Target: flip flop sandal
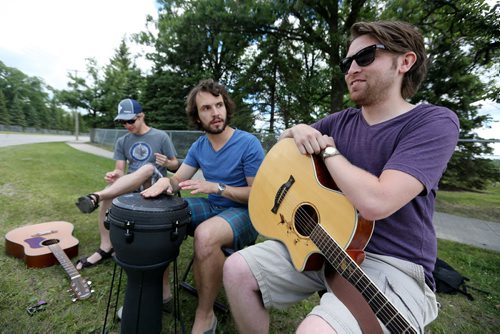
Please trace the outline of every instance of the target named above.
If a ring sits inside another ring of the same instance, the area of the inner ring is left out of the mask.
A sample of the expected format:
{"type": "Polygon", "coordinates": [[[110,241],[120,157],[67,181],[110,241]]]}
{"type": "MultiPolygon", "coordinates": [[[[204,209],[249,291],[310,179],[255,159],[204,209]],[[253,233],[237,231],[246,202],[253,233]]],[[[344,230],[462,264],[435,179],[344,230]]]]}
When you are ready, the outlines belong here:
{"type": "Polygon", "coordinates": [[[85,196],[80,197],[75,204],[80,210],[83,213],[90,213],[92,212],[99,207],[99,203],[100,197],[98,194],[93,193],[85,196]]]}
{"type": "Polygon", "coordinates": [[[203,332],[205,334],[214,334],[216,333],[217,323],[217,319],[215,315],[214,316],[214,320],[213,318],[212,326],[208,329],[203,332]]]}
{"type": "Polygon", "coordinates": [[[101,256],[101,259],[100,259],[94,263],[89,262],[88,259],[91,256],[84,257],[78,260],[76,264],[77,267],[79,263],[83,266],[80,270],[85,268],[89,268],[97,265],[101,263],[105,260],[111,257],[114,251],[113,247],[107,252],[99,248],[96,252],[97,253],[101,256]]]}

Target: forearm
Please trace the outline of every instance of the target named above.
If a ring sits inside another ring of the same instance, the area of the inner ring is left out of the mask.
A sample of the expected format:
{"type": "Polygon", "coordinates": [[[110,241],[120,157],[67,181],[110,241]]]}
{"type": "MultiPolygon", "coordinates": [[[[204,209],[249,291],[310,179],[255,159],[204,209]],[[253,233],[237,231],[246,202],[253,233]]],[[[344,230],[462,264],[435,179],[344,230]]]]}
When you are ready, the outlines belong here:
{"type": "Polygon", "coordinates": [[[178,159],[174,158],[173,159],[169,159],[165,162],[163,166],[169,171],[172,172],[176,172],[178,169],[180,165],[180,163],[178,159]]]}
{"type": "Polygon", "coordinates": [[[176,192],[180,190],[181,189],[179,185],[180,181],[176,176],[177,175],[173,175],[173,176],[169,178],[170,182],[170,185],[172,189],[172,192],[176,192]]]}
{"type": "Polygon", "coordinates": [[[226,189],[222,192],[221,196],[222,196],[236,202],[244,204],[248,203],[251,187],[249,186],[244,187],[240,187],[226,186],[226,189]]]}
{"type": "Polygon", "coordinates": [[[379,216],[381,212],[373,210],[376,208],[381,209],[380,205],[377,203],[377,199],[382,200],[378,179],[377,177],[351,164],[343,155],[338,155],[324,160],[325,164],[338,187],[360,213],[364,218],[371,220],[383,218],[379,216]]]}
{"type": "Polygon", "coordinates": [[[423,185],[416,179],[410,175],[396,170],[389,170],[385,171],[378,177],[364,170],[353,165],[343,155],[338,155],[325,159],[325,163],[330,173],[338,187],[365,219],[372,220],[376,220],[386,218],[405,205],[420,193],[423,189],[423,185]]]}

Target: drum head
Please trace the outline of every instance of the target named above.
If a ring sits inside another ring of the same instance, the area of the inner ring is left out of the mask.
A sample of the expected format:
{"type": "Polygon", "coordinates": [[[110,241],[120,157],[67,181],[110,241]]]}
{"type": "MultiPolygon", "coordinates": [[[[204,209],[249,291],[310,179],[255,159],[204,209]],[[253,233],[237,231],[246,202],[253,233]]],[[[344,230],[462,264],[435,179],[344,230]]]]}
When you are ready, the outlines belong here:
{"type": "Polygon", "coordinates": [[[181,198],[177,196],[169,195],[161,195],[157,197],[151,198],[145,198],[139,193],[130,193],[118,197],[113,200],[112,205],[122,209],[137,211],[150,212],[169,212],[181,210],[187,207],[187,203],[181,198]]]}

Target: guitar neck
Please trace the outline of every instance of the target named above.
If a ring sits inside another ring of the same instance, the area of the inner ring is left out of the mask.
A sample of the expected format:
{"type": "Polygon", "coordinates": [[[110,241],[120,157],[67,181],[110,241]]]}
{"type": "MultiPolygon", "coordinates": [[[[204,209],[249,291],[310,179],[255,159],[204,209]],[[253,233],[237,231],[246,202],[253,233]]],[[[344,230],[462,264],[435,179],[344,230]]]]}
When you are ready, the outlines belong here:
{"type": "Polygon", "coordinates": [[[59,245],[57,242],[53,244],[49,244],[48,247],[62,266],[70,278],[71,280],[71,289],[73,290],[75,299],[73,301],[85,299],[90,297],[92,292],[89,287],[90,283],[83,279],[66,254],[59,245]]]}
{"type": "Polygon", "coordinates": [[[76,269],[66,254],[57,243],[56,244],[48,245],[48,247],[62,266],[70,278],[72,279],[80,276],[79,272],[76,269]]]}
{"type": "Polygon", "coordinates": [[[415,329],[407,320],[386,297],[354,261],[350,257],[335,241],[319,223],[312,231],[310,238],[322,252],[325,257],[338,273],[353,285],[363,296],[375,314],[384,324],[391,333],[418,333],[415,329]]]}

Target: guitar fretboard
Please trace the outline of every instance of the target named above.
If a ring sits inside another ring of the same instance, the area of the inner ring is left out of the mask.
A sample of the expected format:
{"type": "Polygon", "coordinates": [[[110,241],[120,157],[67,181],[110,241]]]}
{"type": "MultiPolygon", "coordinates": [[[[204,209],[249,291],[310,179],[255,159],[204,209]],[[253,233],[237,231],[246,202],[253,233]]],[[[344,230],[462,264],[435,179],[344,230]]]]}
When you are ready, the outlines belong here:
{"type": "Polygon", "coordinates": [[[417,331],[386,297],[362,270],[338,244],[334,240],[321,225],[317,224],[310,234],[310,238],[314,243],[322,252],[325,257],[336,270],[340,274],[355,287],[363,296],[375,314],[390,331],[392,333],[413,333],[417,334],[417,331]]]}
{"type": "Polygon", "coordinates": [[[80,275],[66,254],[58,244],[51,244],[53,245],[48,245],[49,248],[54,255],[62,266],[71,279],[75,278],[80,277],[80,275]]]}

